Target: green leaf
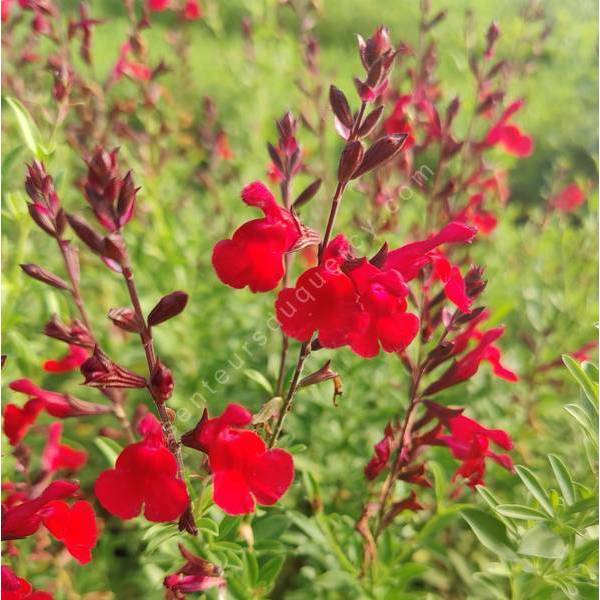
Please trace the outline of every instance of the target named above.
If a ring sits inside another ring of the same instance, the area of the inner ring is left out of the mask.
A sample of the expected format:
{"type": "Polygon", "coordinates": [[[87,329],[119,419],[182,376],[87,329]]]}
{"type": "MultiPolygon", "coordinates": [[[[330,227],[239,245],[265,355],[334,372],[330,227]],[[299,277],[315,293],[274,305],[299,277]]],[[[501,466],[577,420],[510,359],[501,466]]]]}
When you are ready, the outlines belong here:
{"type": "Polygon", "coordinates": [[[577,361],[568,355],[562,355],[563,362],[570,372],[572,376],[576,379],[589,401],[594,405],[596,405],[598,401],[598,386],[591,380],[577,361]]]}
{"type": "Polygon", "coordinates": [[[465,509],[460,513],[471,528],[482,545],[494,553],[498,556],[507,560],[515,560],[516,556],[512,544],[508,538],[504,524],[494,517],[478,509],[471,508],[465,509]]]}
{"type": "Polygon", "coordinates": [[[438,463],[431,461],[428,465],[429,470],[432,472],[434,480],[434,487],[437,506],[437,511],[443,510],[445,506],[445,502],[447,495],[447,487],[446,483],[448,479],[440,465],[438,463]]]}
{"type": "Polygon", "coordinates": [[[198,528],[198,530],[206,534],[211,535],[218,536],[219,532],[219,527],[217,523],[211,519],[206,517],[203,517],[196,520],[196,524],[198,528]]]}
{"type": "Polygon", "coordinates": [[[542,512],[524,505],[510,504],[499,504],[493,509],[503,516],[519,520],[533,520],[538,521],[547,519],[547,516],[542,512]]]}
{"type": "Polygon", "coordinates": [[[537,478],[529,468],[517,464],[515,468],[518,475],[524,484],[535,499],[550,516],[554,516],[554,511],[549,499],[548,494],[537,478]]]}
{"type": "Polygon", "coordinates": [[[553,559],[559,559],[563,557],[566,550],[566,546],[562,539],[545,525],[540,524],[525,533],[519,545],[518,553],[522,555],[553,559]]]}
{"type": "Polygon", "coordinates": [[[575,500],[575,492],[572,479],[564,462],[556,454],[549,454],[548,459],[560,489],[563,498],[567,506],[569,506],[573,504],[575,500]]]}
{"type": "Polygon", "coordinates": [[[269,395],[273,395],[273,389],[271,384],[262,373],[256,370],[252,369],[246,369],[242,372],[247,378],[255,382],[261,387],[266,390],[269,395]]]}
{"type": "Polygon", "coordinates": [[[113,468],[117,458],[123,449],[117,442],[109,438],[103,437],[94,437],[94,443],[98,449],[99,449],[106,459],[110,467],[113,468]]]}
{"type": "Polygon", "coordinates": [[[45,147],[41,141],[41,135],[32,117],[24,105],[17,99],[13,97],[5,96],[5,100],[12,110],[15,116],[22,137],[25,144],[38,160],[43,160],[52,154],[53,149],[45,147]]]}
{"type": "Polygon", "coordinates": [[[270,589],[274,583],[285,561],[285,556],[276,556],[267,561],[260,570],[259,577],[259,583],[266,587],[268,589],[270,589]]]}

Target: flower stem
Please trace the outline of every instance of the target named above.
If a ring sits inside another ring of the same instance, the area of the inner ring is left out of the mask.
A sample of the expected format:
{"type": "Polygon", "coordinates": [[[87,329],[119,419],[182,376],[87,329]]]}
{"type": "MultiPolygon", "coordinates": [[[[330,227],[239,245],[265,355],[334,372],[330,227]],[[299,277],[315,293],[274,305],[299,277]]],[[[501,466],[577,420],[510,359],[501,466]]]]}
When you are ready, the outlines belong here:
{"type": "MultiPolygon", "coordinates": [[[[62,256],[71,286],[70,290],[73,301],[88,332],[95,344],[97,341],[91,326],[91,322],[87,313],[81,293],[77,275],[74,270],[73,265],[68,258],[61,239],[57,236],[56,241],[62,256]]],[[[135,441],[135,437],[130,423],[123,408],[121,397],[115,389],[106,388],[101,390],[104,395],[110,400],[113,408],[113,413],[120,423],[130,443],[135,441]]]]}
{"type": "MultiPolygon", "coordinates": [[[[157,361],[151,329],[147,324],[141,306],[136,286],[134,280],[133,273],[129,267],[123,267],[123,276],[125,280],[133,308],[137,319],[141,326],[140,337],[145,353],[148,367],[149,377],[152,377],[157,361]]],[[[157,396],[150,385],[148,387],[152,396],[160,419],[163,431],[165,435],[168,448],[175,458],[177,463],[177,472],[178,478],[185,482],[184,466],[181,451],[180,445],[177,441],[168,413],[163,401],[157,396]]],[[[188,511],[187,518],[192,520],[187,530],[194,535],[196,534],[192,532],[196,530],[194,519],[190,511],[188,511]]]]}

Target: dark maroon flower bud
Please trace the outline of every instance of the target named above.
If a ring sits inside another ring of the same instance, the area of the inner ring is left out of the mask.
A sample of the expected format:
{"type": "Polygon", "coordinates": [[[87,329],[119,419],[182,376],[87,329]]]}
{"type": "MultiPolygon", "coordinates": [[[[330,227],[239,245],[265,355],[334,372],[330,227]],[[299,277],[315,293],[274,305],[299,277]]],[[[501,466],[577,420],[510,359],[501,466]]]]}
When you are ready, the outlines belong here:
{"type": "Polygon", "coordinates": [[[267,143],[268,152],[272,161],[279,172],[282,173],[284,172],[284,168],[283,163],[278,151],[271,143],[267,143]]]}
{"type": "Polygon", "coordinates": [[[127,250],[125,242],[120,234],[116,233],[111,233],[103,239],[103,256],[113,260],[121,266],[126,266],[128,262],[127,250]]]}
{"type": "Polygon", "coordinates": [[[199,435],[205,423],[208,419],[208,412],[205,407],[200,419],[194,428],[181,436],[181,443],[185,446],[206,453],[207,449],[199,441],[199,435]]]}
{"type": "Polygon", "coordinates": [[[342,380],[338,373],[331,369],[331,362],[329,359],[322,367],[313,373],[303,378],[300,382],[298,387],[301,388],[306,387],[330,380],[333,380],[334,386],[334,395],[333,397],[334,405],[337,405],[337,397],[343,394],[343,387],[342,380]]]}
{"type": "Polygon", "coordinates": [[[374,62],[388,52],[392,51],[392,46],[390,40],[389,31],[386,27],[380,26],[370,38],[366,41],[359,35],[358,37],[359,53],[364,67],[367,71],[374,62]]]}
{"type": "Polygon", "coordinates": [[[141,388],[146,387],[146,379],[112,361],[98,346],[95,346],[93,355],[89,358],[81,365],[80,370],[85,379],[84,384],[94,387],[107,388],[141,388]]]}
{"type": "Polygon", "coordinates": [[[297,210],[304,205],[310,201],[316,194],[320,188],[322,181],[321,179],[316,179],[299,194],[292,205],[293,209],[297,210]]]}
{"type": "Polygon", "coordinates": [[[475,299],[483,292],[488,282],[484,278],[484,268],[476,265],[469,269],[465,277],[465,282],[466,292],[469,297],[475,299]]]}
{"type": "Polygon", "coordinates": [[[446,113],[446,127],[450,127],[453,121],[457,114],[460,107],[460,101],[459,97],[454,97],[448,106],[446,113]]]}
{"type": "Polygon", "coordinates": [[[70,290],[69,284],[61,278],[40,266],[33,264],[21,264],[20,266],[23,271],[30,277],[58,289],[66,290],[70,290]]]}
{"type": "Polygon", "coordinates": [[[349,104],[343,92],[335,86],[331,84],[329,92],[329,98],[331,107],[334,114],[337,118],[347,129],[351,129],[353,124],[353,118],[349,104]]]}
{"type": "Polygon", "coordinates": [[[276,121],[276,124],[280,135],[279,144],[280,149],[284,152],[286,156],[291,157],[298,149],[298,145],[295,136],[297,128],[297,122],[291,113],[287,112],[280,120],[276,121]]]}
{"type": "Polygon", "coordinates": [[[382,114],[384,109],[383,104],[370,112],[364,120],[360,127],[358,131],[358,137],[363,138],[369,135],[373,131],[377,124],[382,114]]]}
{"type": "Polygon", "coordinates": [[[462,325],[467,323],[475,319],[485,310],[485,306],[479,306],[481,307],[474,308],[471,312],[466,314],[462,314],[458,316],[454,319],[454,325],[462,325]]]}
{"type": "Polygon", "coordinates": [[[171,370],[169,369],[158,359],[154,368],[150,381],[152,391],[155,398],[162,403],[166,402],[171,397],[174,387],[174,381],[171,370]]]}
{"type": "Polygon", "coordinates": [[[125,308],[114,308],[109,310],[108,315],[109,319],[113,322],[114,325],[125,331],[133,333],[138,333],[141,331],[142,327],[137,318],[135,311],[129,308],[123,307],[125,308]]]}
{"type": "Polygon", "coordinates": [[[25,182],[25,189],[32,202],[28,204],[28,210],[32,218],[40,228],[50,235],[55,236],[60,236],[65,227],[64,216],[61,208],[59,199],[54,187],[54,183],[52,177],[48,175],[43,164],[39,161],[35,161],[29,166],[25,182]]]}
{"type": "Polygon", "coordinates": [[[400,501],[393,503],[389,510],[383,518],[382,527],[385,528],[391,524],[396,517],[403,511],[408,510],[415,512],[425,509],[417,500],[415,491],[411,491],[409,496],[400,501]]]}
{"type": "Polygon", "coordinates": [[[455,344],[450,341],[444,341],[433,349],[429,354],[427,358],[426,367],[424,371],[425,373],[429,372],[441,364],[450,357],[455,344]]]}
{"type": "Polygon", "coordinates": [[[188,294],[182,291],[175,291],[161,298],[159,301],[149,314],[147,320],[149,326],[155,326],[176,316],[184,310],[188,301],[188,294]]]}
{"type": "Polygon", "coordinates": [[[130,170],[123,180],[118,199],[116,212],[117,214],[119,228],[125,226],[131,219],[134,213],[136,194],[139,189],[135,187],[131,174],[130,170]]]}
{"type": "Polygon", "coordinates": [[[388,254],[389,247],[387,242],[384,243],[377,253],[369,260],[371,264],[379,268],[383,267],[388,254]]]}
{"type": "Polygon", "coordinates": [[[364,152],[362,144],[358,141],[350,141],[345,146],[341,155],[338,170],[338,178],[341,184],[345,184],[350,180],[362,161],[364,152]]]}
{"type": "Polygon", "coordinates": [[[34,222],[44,231],[53,237],[57,235],[57,230],[53,221],[46,207],[39,203],[28,203],[27,207],[30,215],[34,222]]]}
{"type": "Polygon", "coordinates": [[[500,30],[496,22],[492,22],[487,32],[486,36],[487,46],[485,52],[485,56],[489,59],[493,54],[495,45],[498,38],[500,34],[500,30]]]}
{"type": "Polygon", "coordinates": [[[352,177],[354,179],[382,165],[386,162],[390,160],[400,152],[407,138],[407,134],[392,134],[380,138],[365,152],[364,157],[360,165],[353,174],[352,177]]]}
{"type": "MultiPolygon", "coordinates": [[[[194,536],[197,536],[198,532],[198,528],[197,528],[191,507],[191,505],[189,505],[179,519],[178,526],[179,531],[185,531],[189,533],[194,536]]],[[[167,578],[164,579],[167,580],[167,578]]]]}
{"type": "Polygon", "coordinates": [[[464,141],[457,141],[451,133],[443,142],[442,153],[442,157],[445,159],[449,159],[456,155],[462,148],[464,144],[464,141]]]}
{"type": "Polygon", "coordinates": [[[80,239],[94,252],[102,256],[105,252],[104,243],[104,239],[99,234],[94,231],[84,218],[77,215],[67,214],[67,221],[80,239]]]}
{"type": "Polygon", "coordinates": [[[92,349],[95,344],[85,325],[80,321],[76,319],[72,321],[70,325],[63,323],[55,313],[45,326],[43,332],[49,337],[72,344],[92,349]]]}
{"type": "Polygon", "coordinates": [[[507,62],[504,60],[500,60],[491,67],[486,78],[491,79],[494,77],[507,66],[507,62]]]}

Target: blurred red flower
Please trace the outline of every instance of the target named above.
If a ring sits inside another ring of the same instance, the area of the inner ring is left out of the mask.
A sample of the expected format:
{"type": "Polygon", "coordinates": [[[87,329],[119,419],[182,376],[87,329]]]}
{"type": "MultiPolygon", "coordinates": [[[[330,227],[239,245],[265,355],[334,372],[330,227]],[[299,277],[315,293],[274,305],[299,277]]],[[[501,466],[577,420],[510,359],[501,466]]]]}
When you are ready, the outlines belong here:
{"type": "Polygon", "coordinates": [[[186,0],[183,13],[184,19],[189,21],[196,20],[202,18],[203,14],[203,10],[199,0],[186,0]]]}
{"type": "Polygon", "coordinates": [[[185,594],[204,591],[216,587],[226,587],[226,580],[220,576],[220,569],[208,561],[192,553],[179,543],[179,549],[182,555],[186,560],[185,565],[173,574],[168,575],[164,578],[163,585],[178,598],[185,594]]]}
{"type": "Polygon", "coordinates": [[[144,515],[149,521],[158,522],[172,521],[178,518],[190,504],[185,482],[178,477],[176,459],[166,447],[160,424],[153,415],[148,414],[144,419],[139,430],[144,437],[143,441],[129,445],[120,454],[113,469],[104,470],[95,482],[95,493],[102,506],[110,513],[123,519],[130,519],[139,515],[143,507],[144,515]]]}
{"type": "Polygon", "coordinates": [[[53,600],[52,594],[42,591],[34,591],[30,583],[24,579],[17,576],[9,566],[2,565],[1,570],[1,587],[3,600],[53,600]]]}
{"type": "Polygon", "coordinates": [[[3,417],[3,431],[8,438],[9,442],[12,446],[16,446],[21,442],[41,411],[44,409],[44,403],[38,399],[30,399],[22,408],[14,404],[10,403],[5,406],[3,417]]]}
{"type": "Polygon", "coordinates": [[[68,354],[57,360],[48,360],[43,363],[43,370],[47,372],[56,373],[62,373],[71,371],[79,368],[88,357],[89,354],[87,350],[77,345],[70,344],[68,354]]]}
{"type": "Polygon", "coordinates": [[[42,454],[42,464],[43,468],[46,473],[53,473],[61,469],[76,470],[80,469],[86,464],[88,456],[85,451],[79,451],[60,443],[62,434],[63,425],[59,422],[55,422],[50,425],[47,443],[42,454]]]}
{"type": "Polygon", "coordinates": [[[515,125],[509,123],[510,118],[521,109],[524,103],[523,100],[518,100],[509,105],[496,123],[489,131],[485,140],[485,144],[489,147],[500,144],[508,153],[518,157],[527,157],[532,154],[534,147],[533,139],[529,136],[525,134],[515,125]]]}
{"type": "Polygon", "coordinates": [[[571,212],[584,203],[586,199],[583,190],[578,185],[573,183],[564,188],[561,192],[552,197],[549,201],[550,205],[563,212],[571,212]]]}

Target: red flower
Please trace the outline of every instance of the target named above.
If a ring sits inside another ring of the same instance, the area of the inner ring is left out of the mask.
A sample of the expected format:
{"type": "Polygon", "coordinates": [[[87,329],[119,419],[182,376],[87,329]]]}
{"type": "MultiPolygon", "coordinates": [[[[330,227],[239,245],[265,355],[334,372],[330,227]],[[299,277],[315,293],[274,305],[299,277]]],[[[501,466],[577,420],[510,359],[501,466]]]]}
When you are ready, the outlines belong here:
{"type": "Polygon", "coordinates": [[[340,267],[350,255],[349,243],[343,235],[339,235],[330,242],[324,254],[322,264],[308,270],[299,277],[294,288],[284,288],[279,294],[275,304],[277,319],[285,334],[302,342],[310,340],[314,333],[318,332],[320,344],[328,348],[335,348],[348,344],[350,331],[357,321],[360,310],[357,291],[351,278],[343,272],[340,267]]]}
{"type": "Polygon", "coordinates": [[[162,584],[173,594],[173,598],[180,598],[186,594],[204,591],[216,587],[226,587],[226,580],[221,576],[219,568],[208,561],[191,553],[181,544],[179,544],[179,549],[186,562],[184,566],[174,573],[166,576],[162,584]]]}
{"type": "Polygon", "coordinates": [[[252,415],[240,405],[230,404],[221,416],[213,419],[203,418],[192,434],[197,444],[187,444],[201,449],[208,454],[210,467],[213,473],[214,487],[213,498],[215,503],[227,513],[232,515],[252,513],[256,503],[267,505],[275,504],[285,493],[293,481],[294,475],[293,457],[286,451],[279,449],[267,449],[265,443],[255,432],[238,428],[250,424],[252,415]]]}
{"type": "Polygon", "coordinates": [[[184,19],[189,21],[196,20],[202,18],[203,14],[202,6],[198,0],[186,0],[183,13],[184,19]]]}
{"type": "Polygon", "coordinates": [[[419,320],[414,314],[406,313],[408,288],[401,275],[395,270],[382,271],[363,258],[357,263],[351,264],[345,269],[358,292],[358,299],[361,309],[349,335],[349,344],[352,350],[362,357],[369,358],[377,355],[381,346],[385,352],[399,352],[405,349],[413,340],[419,330],[419,320]]]}
{"type": "Polygon", "coordinates": [[[507,454],[498,454],[489,449],[491,442],[507,450],[512,450],[513,442],[508,434],[502,430],[487,429],[475,421],[462,415],[449,419],[447,425],[451,432],[450,436],[443,436],[439,439],[449,447],[454,457],[463,461],[454,478],[460,476],[467,480],[467,484],[473,488],[478,485],[484,485],[485,459],[490,458],[508,470],[512,470],[513,462],[507,454]]]}
{"type": "Polygon", "coordinates": [[[53,600],[52,594],[42,591],[33,591],[31,584],[24,579],[17,576],[10,567],[3,565],[1,568],[1,587],[3,600],[53,600]]]}
{"type": "Polygon", "coordinates": [[[77,501],[70,508],[65,501],[54,501],[47,504],[43,510],[43,524],[56,539],[64,544],[71,555],[81,564],[86,564],[92,560],[91,550],[97,544],[98,533],[94,511],[90,503],[85,501],[77,501]]]}
{"type": "Polygon", "coordinates": [[[56,539],[64,543],[71,555],[82,564],[88,563],[91,559],[91,549],[95,546],[98,536],[94,512],[90,504],[84,501],[78,501],[71,508],[63,500],[72,496],[80,487],[76,484],[65,481],[57,481],[52,483],[36,498],[8,507],[3,507],[2,532],[2,540],[9,540],[17,539],[33,535],[42,523],[56,539]]]}
{"type": "Polygon", "coordinates": [[[376,478],[383,470],[386,466],[390,458],[393,439],[393,430],[390,424],[388,424],[385,429],[385,434],[381,441],[374,445],[375,455],[366,466],[364,472],[367,479],[372,480],[376,478]]]}
{"type": "Polygon", "coordinates": [[[156,418],[149,414],[142,422],[140,433],[144,436],[144,440],[127,446],[118,457],[114,468],[102,472],[95,483],[95,493],[102,506],[110,513],[123,519],[129,519],[139,515],[143,508],[145,517],[150,521],[159,522],[173,521],[179,517],[190,504],[185,482],[177,476],[177,462],[173,455],[165,446],[164,436],[156,418]]]}
{"type": "Polygon", "coordinates": [[[156,12],[160,12],[168,9],[171,3],[171,0],[148,0],[148,7],[151,11],[156,12]]]}
{"type": "Polygon", "coordinates": [[[526,157],[531,155],[533,151],[534,145],[532,138],[524,133],[515,125],[509,123],[510,117],[523,107],[523,101],[519,100],[511,104],[504,112],[496,124],[490,129],[485,140],[485,144],[489,147],[501,144],[509,154],[520,157],[526,157]]]}
{"type": "Polygon", "coordinates": [[[299,248],[298,243],[303,233],[302,226],[290,212],[277,204],[273,196],[262,182],[254,182],[245,187],[242,193],[242,199],[247,204],[261,209],[266,214],[264,218],[249,221],[237,229],[231,239],[223,240],[217,243],[213,251],[212,262],[219,279],[224,283],[238,289],[248,286],[253,292],[273,290],[282,278],[284,273],[284,254],[299,248]]]}
{"type": "Polygon", "coordinates": [[[41,402],[43,408],[52,416],[58,418],[64,418],[80,416],[88,416],[106,413],[112,410],[110,406],[83,401],[73,397],[68,394],[62,394],[46,390],[36,386],[30,379],[21,379],[13,381],[9,385],[10,389],[27,395],[31,398],[41,402]]]}
{"type": "Polygon", "coordinates": [[[60,444],[63,426],[61,422],[55,422],[50,425],[48,440],[42,455],[42,464],[43,468],[46,473],[53,473],[60,469],[77,470],[83,467],[87,461],[87,453],[84,451],[78,451],[66,445],[60,444]]]}
{"type": "Polygon", "coordinates": [[[152,69],[146,65],[135,61],[130,60],[129,56],[132,51],[132,47],[129,42],[125,42],[120,49],[118,60],[113,69],[112,76],[113,81],[117,81],[124,76],[126,76],[139,81],[150,81],[152,74],[152,69]]]}
{"type": "Polygon", "coordinates": [[[586,201],[584,191],[576,184],[570,184],[559,193],[550,199],[549,203],[557,209],[564,212],[572,212],[586,201]]]}
{"type": "Polygon", "coordinates": [[[54,373],[62,373],[71,371],[77,369],[85,362],[88,357],[88,351],[80,346],[76,345],[70,344],[68,354],[57,360],[48,360],[43,363],[43,371],[54,373]]]}
{"type": "Polygon", "coordinates": [[[482,361],[487,360],[492,366],[495,375],[513,383],[518,380],[518,375],[501,365],[500,361],[501,357],[500,350],[492,344],[504,334],[504,327],[497,327],[481,333],[474,329],[473,336],[479,339],[477,346],[451,365],[445,373],[425,390],[424,395],[432,395],[469,379],[476,374],[482,361]]]}
{"type": "Polygon", "coordinates": [[[489,235],[497,227],[498,219],[492,213],[483,209],[482,206],[484,199],[484,193],[478,193],[472,195],[469,199],[466,207],[455,216],[458,221],[470,223],[475,226],[479,232],[485,235],[489,235]]]}
{"type": "Polygon", "coordinates": [[[387,134],[395,134],[404,133],[408,136],[404,144],[403,149],[408,151],[415,143],[415,139],[413,133],[413,129],[408,118],[408,108],[412,100],[412,95],[404,95],[399,98],[394,107],[393,113],[385,120],[383,125],[384,129],[387,134]]]}
{"type": "Polygon", "coordinates": [[[44,409],[44,403],[37,399],[30,400],[21,408],[14,404],[10,403],[5,406],[3,417],[3,431],[8,438],[10,445],[15,446],[19,444],[35,421],[40,412],[44,409]]]}

